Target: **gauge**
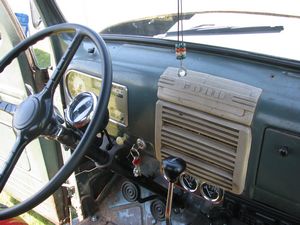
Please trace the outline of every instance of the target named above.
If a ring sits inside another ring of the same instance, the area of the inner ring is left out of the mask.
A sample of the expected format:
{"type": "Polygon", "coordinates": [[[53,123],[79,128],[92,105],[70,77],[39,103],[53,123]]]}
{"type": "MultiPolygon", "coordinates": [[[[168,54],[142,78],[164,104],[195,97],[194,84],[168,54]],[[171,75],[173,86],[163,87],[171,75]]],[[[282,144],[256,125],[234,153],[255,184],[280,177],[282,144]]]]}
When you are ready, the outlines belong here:
{"type": "Polygon", "coordinates": [[[83,92],[79,94],[72,100],[72,101],[67,109],[66,114],[67,123],[76,128],[81,128],[88,124],[90,121],[93,115],[94,110],[97,103],[97,98],[93,93],[89,92],[83,92]]]}
{"type": "Polygon", "coordinates": [[[79,75],[78,73],[72,71],[68,74],[67,79],[67,85],[70,96],[74,97],[80,93],[86,91],[87,91],[86,84],[84,77],[79,75]]]}
{"type": "Polygon", "coordinates": [[[192,176],[186,173],[183,173],[180,177],[179,179],[180,183],[184,189],[191,192],[195,192],[197,189],[199,184],[197,180],[192,176]]]}
{"type": "Polygon", "coordinates": [[[209,184],[205,182],[203,182],[200,186],[200,191],[203,197],[207,200],[214,202],[218,202],[222,200],[223,198],[223,190],[220,188],[213,185],[209,184]]]}
{"type": "MultiPolygon", "coordinates": [[[[95,77],[91,75],[74,70],[70,70],[65,77],[65,83],[68,91],[67,94],[70,99],[72,99],[76,96],[82,92],[89,92],[94,93],[97,97],[101,90],[102,82],[101,78],[95,77]]],[[[128,126],[128,100],[127,98],[128,94],[127,87],[116,83],[112,83],[111,92],[108,108],[110,116],[111,121],[124,126],[128,126]]]]}

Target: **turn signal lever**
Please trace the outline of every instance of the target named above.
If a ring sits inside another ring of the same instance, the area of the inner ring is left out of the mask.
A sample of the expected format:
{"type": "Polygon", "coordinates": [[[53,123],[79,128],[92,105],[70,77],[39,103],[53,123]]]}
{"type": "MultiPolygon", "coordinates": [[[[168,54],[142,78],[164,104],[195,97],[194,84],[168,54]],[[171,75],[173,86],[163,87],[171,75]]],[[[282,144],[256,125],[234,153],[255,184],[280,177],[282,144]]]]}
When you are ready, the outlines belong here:
{"type": "Polygon", "coordinates": [[[166,206],[165,215],[166,221],[166,225],[170,225],[171,223],[170,219],[172,207],[173,193],[174,184],[177,180],[181,173],[185,170],[186,166],[186,162],[183,159],[175,157],[168,157],[162,161],[162,166],[165,179],[169,182],[168,187],[167,201],[166,206]]]}

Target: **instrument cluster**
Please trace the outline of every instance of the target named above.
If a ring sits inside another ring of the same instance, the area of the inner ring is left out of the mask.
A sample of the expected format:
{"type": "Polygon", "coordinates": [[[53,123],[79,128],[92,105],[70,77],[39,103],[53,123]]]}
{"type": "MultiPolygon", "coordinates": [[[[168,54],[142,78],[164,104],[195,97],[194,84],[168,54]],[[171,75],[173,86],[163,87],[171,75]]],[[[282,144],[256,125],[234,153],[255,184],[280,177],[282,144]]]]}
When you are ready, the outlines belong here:
{"type": "MultiPolygon", "coordinates": [[[[99,94],[101,89],[102,79],[88,74],[73,70],[67,72],[65,78],[65,82],[67,89],[67,94],[69,98],[73,99],[79,94],[84,92],[88,92],[92,93],[96,96],[100,95],[99,94]]],[[[128,126],[128,91],[126,86],[115,83],[112,84],[111,94],[108,106],[109,113],[110,117],[110,121],[111,121],[125,127],[128,126]]]]}

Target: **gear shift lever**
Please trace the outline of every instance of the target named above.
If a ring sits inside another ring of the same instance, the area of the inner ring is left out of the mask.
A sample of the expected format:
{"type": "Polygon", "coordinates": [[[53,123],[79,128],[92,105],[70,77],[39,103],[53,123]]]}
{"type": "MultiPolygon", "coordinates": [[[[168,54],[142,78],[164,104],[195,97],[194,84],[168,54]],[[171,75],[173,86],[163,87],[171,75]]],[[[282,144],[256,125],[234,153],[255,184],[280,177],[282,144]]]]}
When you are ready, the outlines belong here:
{"type": "Polygon", "coordinates": [[[184,160],[180,158],[176,157],[168,157],[162,161],[162,166],[165,179],[169,182],[168,187],[167,201],[166,206],[165,215],[166,221],[166,225],[170,225],[171,224],[170,219],[172,207],[173,192],[174,184],[177,180],[181,173],[185,170],[186,166],[186,164],[184,160]]]}

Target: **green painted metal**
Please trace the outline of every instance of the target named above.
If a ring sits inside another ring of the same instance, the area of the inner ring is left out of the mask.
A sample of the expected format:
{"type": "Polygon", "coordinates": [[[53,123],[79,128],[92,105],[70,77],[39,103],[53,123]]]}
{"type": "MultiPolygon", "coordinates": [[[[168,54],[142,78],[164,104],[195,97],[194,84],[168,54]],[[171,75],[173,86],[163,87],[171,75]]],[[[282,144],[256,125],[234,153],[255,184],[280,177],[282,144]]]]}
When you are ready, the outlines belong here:
{"type": "Polygon", "coordinates": [[[299,146],[300,146],[300,134],[293,134],[287,131],[279,130],[271,128],[267,128],[265,133],[257,176],[256,185],[256,189],[254,197],[259,201],[275,206],[288,213],[293,213],[296,217],[300,211],[300,204],[299,185],[297,185],[297,178],[300,172],[299,162],[300,156],[299,146]]]}

